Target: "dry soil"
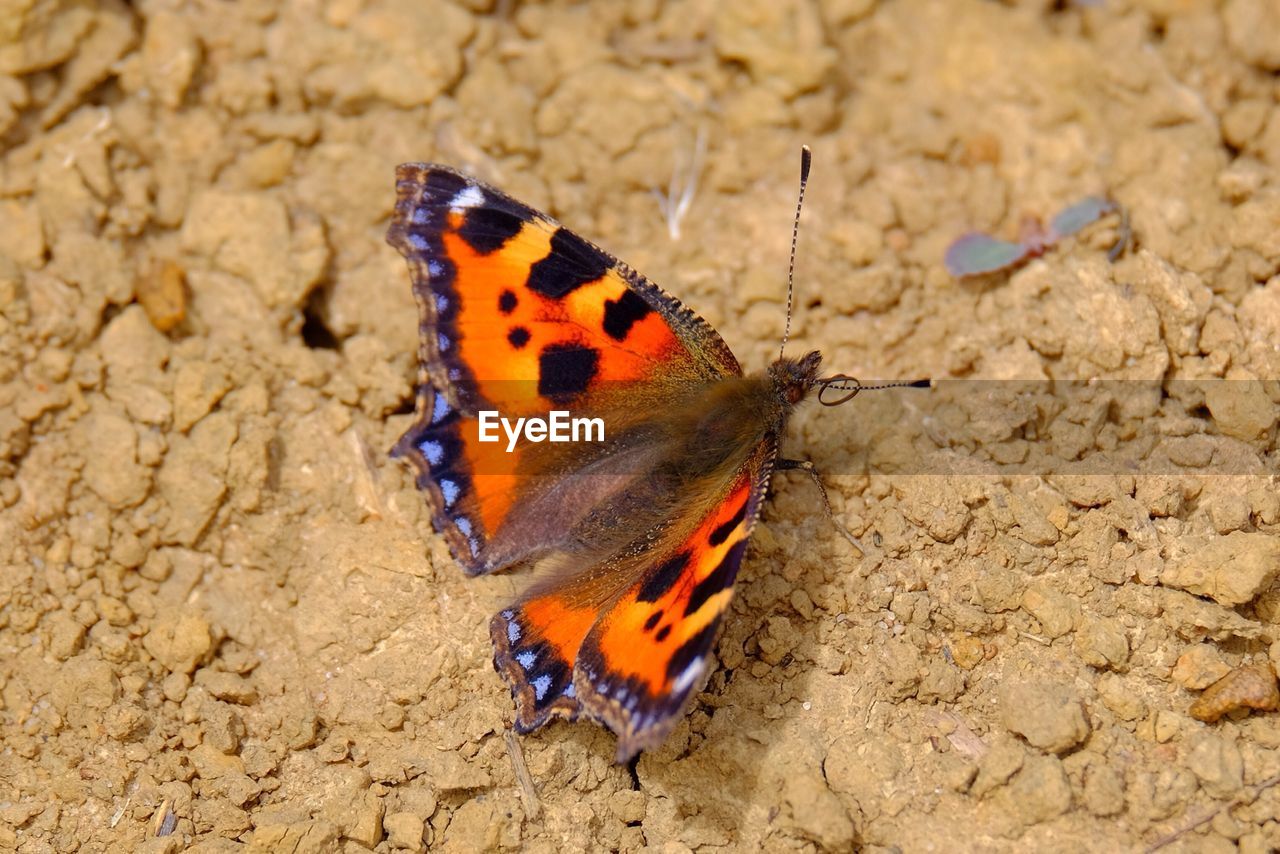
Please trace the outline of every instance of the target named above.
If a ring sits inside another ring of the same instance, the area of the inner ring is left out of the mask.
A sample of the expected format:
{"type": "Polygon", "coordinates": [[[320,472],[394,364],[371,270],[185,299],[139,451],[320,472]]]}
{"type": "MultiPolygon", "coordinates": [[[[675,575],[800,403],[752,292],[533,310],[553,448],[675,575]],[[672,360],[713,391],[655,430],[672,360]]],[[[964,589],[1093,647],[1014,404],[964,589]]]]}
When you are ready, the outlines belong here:
{"type": "Polygon", "coordinates": [[[1272,706],[1280,654],[1280,508],[1276,414],[1280,385],[1280,6],[1272,0],[821,0],[677,0],[580,4],[395,0],[209,2],[4,0],[0,27],[0,850],[63,851],[660,850],[1174,850],[1262,852],[1280,846],[1280,719],[1272,706]],[[786,451],[827,469],[837,515],[869,548],[861,556],[834,531],[805,477],[781,476],[745,564],[709,685],[666,745],[629,767],[612,764],[613,737],[585,721],[511,738],[512,698],[491,667],[486,620],[517,587],[511,577],[467,581],[434,534],[408,472],[385,454],[410,421],[417,321],[404,263],[383,241],[398,161],[435,160],[467,169],[557,217],[643,270],[715,324],[746,366],[763,368],[781,338],[786,261],[800,144],[816,152],[799,258],[795,348],[821,347],[831,367],[867,379],[935,377],[936,390],[866,395],[839,410],[810,405],[795,421],[786,451]],[[1112,216],[1014,272],[958,283],[941,265],[948,242],[971,228],[1005,237],[1089,194],[1108,194],[1128,210],[1132,243],[1114,264],[1105,255],[1121,228],[1112,216]]]}

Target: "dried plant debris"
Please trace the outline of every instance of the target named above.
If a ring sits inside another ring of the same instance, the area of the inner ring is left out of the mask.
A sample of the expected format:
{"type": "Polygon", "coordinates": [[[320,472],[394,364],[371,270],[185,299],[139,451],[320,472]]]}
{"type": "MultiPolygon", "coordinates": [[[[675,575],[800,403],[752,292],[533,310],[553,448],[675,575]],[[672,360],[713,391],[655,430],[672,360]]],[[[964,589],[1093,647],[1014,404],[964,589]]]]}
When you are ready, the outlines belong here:
{"type": "Polygon", "coordinates": [[[945,266],[953,276],[960,278],[984,275],[1010,269],[1029,259],[1043,254],[1063,239],[1075,234],[1110,213],[1119,213],[1121,221],[1119,237],[1108,253],[1109,259],[1114,261],[1123,252],[1128,240],[1127,214],[1118,204],[1104,197],[1090,196],[1059,212],[1045,228],[1035,217],[1024,220],[1021,238],[1017,243],[998,239],[982,232],[972,232],[961,236],[948,247],[945,254],[945,266]]]}

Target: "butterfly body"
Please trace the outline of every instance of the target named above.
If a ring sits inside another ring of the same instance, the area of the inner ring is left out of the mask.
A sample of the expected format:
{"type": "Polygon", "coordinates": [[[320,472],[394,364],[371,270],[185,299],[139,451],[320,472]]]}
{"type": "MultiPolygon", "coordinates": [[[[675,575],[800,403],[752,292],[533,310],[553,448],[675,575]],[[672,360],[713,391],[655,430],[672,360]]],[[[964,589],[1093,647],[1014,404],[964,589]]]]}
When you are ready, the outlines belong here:
{"type": "Polygon", "coordinates": [[[525,733],[556,717],[590,716],[617,732],[619,761],[662,742],[709,674],[713,645],[792,410],[816,384],[820,355],[779,359],[763,374],[746,376],[716,331],[676,300],[615,259],[530,207],[447,167],[407,163],[397,169],[397,208],[387,238],[408,260],[420,313],[420,380],[415,421],[392,452],[410,462],[432,509],[433,524],[467,572],[478,574],[518,566],[532,567],[535,580],[518,601],[490,621],[495,667],[510,684],[516,701],[516,728],[525,733]],[[560,444],[520,441],[512,452],[483,440],[477,415],[489,409],[517,416],[545,414],[559,408],[604,422],[602,441],[560,444]]]}

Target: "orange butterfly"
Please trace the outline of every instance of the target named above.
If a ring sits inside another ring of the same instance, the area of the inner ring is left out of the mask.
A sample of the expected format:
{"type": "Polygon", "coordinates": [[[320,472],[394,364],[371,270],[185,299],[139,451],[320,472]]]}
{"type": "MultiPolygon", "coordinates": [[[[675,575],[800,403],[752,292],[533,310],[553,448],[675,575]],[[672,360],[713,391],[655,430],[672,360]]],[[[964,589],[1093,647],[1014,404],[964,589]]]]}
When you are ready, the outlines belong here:
{"type": "Polygon", "coordinates": [[[616,732],[618,762],[661,743],[708,677],[714,641],[775,464],[778,442],[792,409],[814,388],[849,378],[819,379],[820,353],[776,360],[765,373],[747,377],[717,331],[672,296],[554,220],[449,167],[410,162],[397,168],[397,203],[387,239],[407,259],[420,312],[420,382],[414,423],[392,450],[411,464],[433,510],[433,524],[470,575],[534,564],[543,574],[522,597],[490,621],[496,668],[512,686],[518,732],[530,732],[554,717],[590,716],[616,732]],[[510,442],[486,440],[486,412],[513,420],[545,419],[558,409],[604,422],[603,440],[556,445],[525,434],[510,442]]]}

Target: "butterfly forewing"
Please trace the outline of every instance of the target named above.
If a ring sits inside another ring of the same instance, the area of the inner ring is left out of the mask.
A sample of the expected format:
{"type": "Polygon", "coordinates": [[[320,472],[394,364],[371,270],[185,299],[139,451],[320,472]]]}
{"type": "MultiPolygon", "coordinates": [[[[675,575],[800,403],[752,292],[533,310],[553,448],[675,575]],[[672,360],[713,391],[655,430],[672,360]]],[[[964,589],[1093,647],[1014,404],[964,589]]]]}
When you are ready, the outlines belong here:
{"type": "Polygon", "coordinates": [[[408,260],[420,313],[420,378],[416,420],[394,449],[412,463],[432,503],[434,526],[446,537],[456,558],[472,573],[488,571],[557,546],[563,530],[522,531],[523,552],[509,548],[495,555],[485,547],[496,537],[521,495],[522,453],[508,453],[505,443],[480,442],[477,414],[486,409],[510,418],[545,415],[552,409],[571,409],[588,416],[619,400],[660,402],[664,389],[740,373],[737,362],[714,330],[668,295],[589,242],[501,192],[440,165],[404,164],[397,169],[397,204],[387,240],[408,260]]]}

